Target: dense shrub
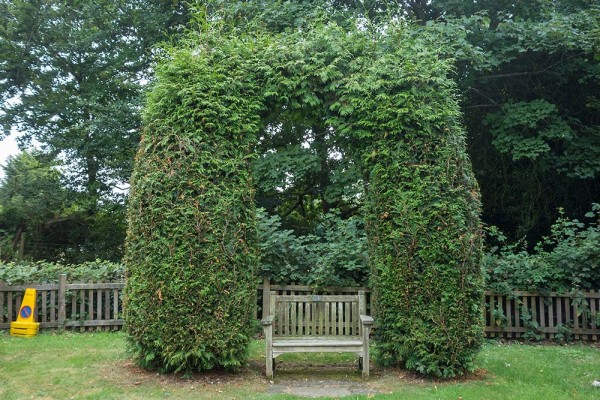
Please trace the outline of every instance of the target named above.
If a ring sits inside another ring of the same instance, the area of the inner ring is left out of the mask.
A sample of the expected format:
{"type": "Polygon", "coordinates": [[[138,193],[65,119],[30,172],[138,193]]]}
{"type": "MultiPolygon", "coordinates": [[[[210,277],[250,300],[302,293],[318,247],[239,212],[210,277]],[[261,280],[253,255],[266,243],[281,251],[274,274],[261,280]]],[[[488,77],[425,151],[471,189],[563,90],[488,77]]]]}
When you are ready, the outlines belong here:
{"type": "Polygon", "coordinates": [[[149,97],[145,113],[145,126],[132,177],[125,262],[127,270],[127,283],[125,293],[125,317],[130,346],[141,366],[169,371],[195,371],[220,367],[234,369],[245,363],[254,313],[257,280],[254,275],[256,262],[253,193],[249,168],[258,125],[260,104],[254,95],[257,88],[249,65],[253,59],[251,46],[242,39],[234,38],[217,43],[195,37],[206,41],[172,50],[156,70],[156,81],[149,97]]]}
{"type": "Polygon", "coordinates": [[[594,204],[592,210],[586,214],[587,222],[566,218],[561,210],[561,215],[552,227],[550,235],[539,241],[531,252],[527,250],[526,242],[508,244],[505,237],[493,227],[488,230],[489,241],[496,244],[486,253],[482,263],[486,276],[486,286],[491,290],[501,293],[507,293],[514,290],[525,290],[545,292],[552,291],[569,291],[579,289],[600,288],[600,204],[594,204]]]}
{"type": "Polygon", "coordinates": [[[260,253],[259,270],[261,276],[268,277],[274,282],[288,284],[292,282],[309,285],[316,288],[327,286],[349,286],[366,285],[368,280],[367,243],[362,219],[356,215],[344,220],[335,212],[326,213],[310,235],[296,235],[292,230],[281,228],[281,220],[277,215],[269,216],[264,209],[257,209],[257,223],[260,253]]]}
{"type": "Polygon", "coordinates": [[[124,276],[124,268],[122,264],[105,261],[98,260],[77,264],[65,264],[42,261],[32,262],[16,262],[0,263],[0,283],[11,285],[38,283],[57,283],[59,274],[65,273],[69,282],[80,282],[84,283],[93,282],[118,282],[123,280],[124,276]]]}
{"type": "MultiPolygon", "coordinates": [[[[410,369],[436,376],[451,376],[471,370],[482,336],[479,205],[477,188],[470,170],[452,84],[447,78],[448,66],[433,49],[437,43],[422,40],[405,25],[389,26],[385,35],[358,28],[348,31],[332,23],[283,34],[248,37],[201,31],[201,42],[168,52],[168,60],[158,66],[156,82],[147,107],[144,132],[132,181],[126,260],[128,271],[126,310],[130,343],[142,365],[169,370],[201,370],[217,366],[238,367],[243,361],[249,333],[254,279],[254,211],[248,163],[259,129],[276,129],[278,113],[287,120],[310,120],[335,139],[362,169],[367,193],[369,233],[377,304],[379,353],[385,364],[404,364],[410,369]]],[[[293,256],[312,266],[314,284],[345,283],[332,281],[341,271],[356,281],[362,273],[361,246],[345,255],[348,245],[362,241],[355,221],[326,217],[323,223],[331,226],[320,234],[296,240],[269,221],[272,231],[290,243],[293,256]]],[[[264,256],[267,271],[275,269],[278,254],[271,260],[264,256]]]]}
{"type": "Polygon", "coordinates": [[[378,353],[380,361],[386,365],[400,364],[410,369],[433,376],[450,377],[472,371],[483,334],[482,317],[481,230],[479,216],[480,203],[478,189],[467,154],[458,105],[454,99],[455,87],[446,77],[449,67],[424,41],[400,31],[389,31],[390,45],[370,60],[369,67],[357,72],[356,81],[368,82],[360,93],[351,82],[340,101],[353,108],[354,125],[361,139],[367,138],[371,141],[365,148],[363,159],[367,182],[367,227],[372,267],[372,284],[375,291],[378,353]]]}

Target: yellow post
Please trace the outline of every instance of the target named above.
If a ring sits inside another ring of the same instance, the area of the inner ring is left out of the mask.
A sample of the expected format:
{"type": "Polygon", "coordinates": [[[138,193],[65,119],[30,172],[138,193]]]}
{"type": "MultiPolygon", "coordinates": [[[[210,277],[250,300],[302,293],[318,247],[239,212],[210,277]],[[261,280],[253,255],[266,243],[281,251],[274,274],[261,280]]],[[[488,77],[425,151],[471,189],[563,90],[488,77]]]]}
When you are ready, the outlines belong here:
{"type": "Polygon", "coordinates": [[[12,336],[27,337],[32,337],[38,334],[39,328],[39,323],[34,322],[37,293],[36,289],[27,288],[17,317],[17,321],[11,322],[10,333],[12,336]]]}

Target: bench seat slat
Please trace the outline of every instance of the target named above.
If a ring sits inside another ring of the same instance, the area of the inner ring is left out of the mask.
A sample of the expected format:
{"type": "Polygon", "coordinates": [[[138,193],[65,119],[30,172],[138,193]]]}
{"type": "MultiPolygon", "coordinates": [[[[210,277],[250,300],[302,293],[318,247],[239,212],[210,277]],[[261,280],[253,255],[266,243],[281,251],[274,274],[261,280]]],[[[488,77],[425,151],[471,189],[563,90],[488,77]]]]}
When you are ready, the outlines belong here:
{"type": "Polygon", "coordinates": [[[313,303],[334,301],[343,302],[358,302],[358,299],[356,295],[276,295],[278,300],[278,301],[301,302],[313,303]]]}
{"type": "Polygon", "coordinates": [[[340,352],[349,352],[354,353],[360,356],[365,353],[362,347],[351,345],[345,344],[347,345],[332,346],[326,347],[323,346],[319,347],[315,346],[290,346],[282,347],[272,346],[273,359],[282,354],[291,353],[311,353],[340,352]]]}
{"type": "Polygon", "coordinates": [[[347,339],[342,338],[319,337],[300,339],[287,338],[285,339],[273,339],[273,347],[301,346],[314,347],[348,346],[362,346],[363,344],[362,340],[358,340],[352,337],[347,339]]]}

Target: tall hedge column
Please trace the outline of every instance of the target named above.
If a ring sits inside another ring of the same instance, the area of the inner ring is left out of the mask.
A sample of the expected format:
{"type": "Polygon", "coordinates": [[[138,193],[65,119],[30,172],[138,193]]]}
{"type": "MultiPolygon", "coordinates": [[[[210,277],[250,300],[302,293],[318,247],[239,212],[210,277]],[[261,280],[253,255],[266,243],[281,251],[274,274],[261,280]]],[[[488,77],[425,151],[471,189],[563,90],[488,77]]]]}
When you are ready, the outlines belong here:
{"type": "Polygon", "coordinates": [[[130,345],[142,366],[167,371],[195,371],[221,367],[234,369],[245,363],[255,309],[255,253],[253,192],[249,165],[258,127],[260,102],[255,99],[253,76],[246,70],[253,57],[236,42],[216,53],[210,44],[172,51],[169,58],[157,67],[156,80],[146,108],[144,134],[136,160],[131,186],[126,256],[127,282],[125,296],[125,317],[130,345]]]}
{"type": "Polygon", "coordinates": [[[451,137],[442,134],[431,148],[431,159],[415,161],[410,150],[417,137],[408,137],[382,144],[395,149],[386,156],[379,157],[371,173],[369,200],[370,210],[368,225],[371,250],[372,277],[376,300],[377,338],[380,361],[387,365],[400,365],[412,370],[436,377],[451,377],[473,371],[475,356],[479,350],[483,334],[481,302],[482,286],[479,263],[480,237],[478,228],[476,191],[471,175],[466,166],[467,161],[451,144],[451,137]]]}
{"type": "Polygon", "coordinates": [[[468,158],[453,83],[446,78],[449,64],[440,60],[433,49],[428,49],[414,37],[394,37],[391,33],[389,39],[401,44],[396,55],[387,50],[374,59],[362,80],[374,83],[358,98],[355,86],[349,85],[348,96],[342,99],[354,107],[352,115],[354,125],[362,128],[363,154],[367,192],[367,223],[376,311],[378,357],[384,365],[399,365],[431,376],[450,377],[463,374],[475,368],[474,361],[483,337],[482,313],[481,235],[478,188],[468,158]]]}

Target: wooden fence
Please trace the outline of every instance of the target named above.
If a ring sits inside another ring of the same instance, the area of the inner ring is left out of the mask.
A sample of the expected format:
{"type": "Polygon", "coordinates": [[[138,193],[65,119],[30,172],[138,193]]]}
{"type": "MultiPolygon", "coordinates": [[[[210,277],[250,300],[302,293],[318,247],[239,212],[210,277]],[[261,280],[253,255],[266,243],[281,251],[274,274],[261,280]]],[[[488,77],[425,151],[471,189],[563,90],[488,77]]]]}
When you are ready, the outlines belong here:
{"type": "Polygon", "coordinates": [[[543,296],[537,293],[518,291],[505,295],[500,295],[489,292],[485,293],[485,329],[487,337],[548,339],[569,338],[597,341],[600,334],[600,315],[599,311],[600,291],[594,290],[568,294],[552,293],[543,296]]]}
{"type": "MultiPolygon", "coordinates": [[[[600,290],[567,294],[551,293],[544,295],[528,292],[515,292],[503,295],[486,292],[483,306],[485,314],[485,333],[488,338],[524,338],[543,339],[568,338],[597,341],[600,337],[600,290]]],[[[122,311],[122,291],[125,283],[67,283],[65,275],[60,275],[58,284],[25,285],[17,286],[0,286],[0,329],[8,329],[11,321],[15,321],[25,288],[31,287],[38,290],[36,313],[36,320],[41,323],[41,328],[65,328],[82,330],[110,330],[119,329],[123,326],[122,311]]],[[[278,294],[299,295],[313,294],[313,290],[310,286],[294,285],[272,285],[266,280],[258,289],[258,317],[269,315],[269,297],[262,294],[274,291],[278,294]]],[[[345,288],[322,288],[318,293],[339,294],[355,294],[360,290],[365,290],[367,297],[367,313],[371,315],[372,293],[367,287],[347,287],[345,288]]]]}
{"type": "MultiPolygon", "coordinates": [[[[484,304],[485,322],[485,333],[488,338],[504,338],[508,339],[527,338],[539,340],[546,339],[576,339],[596,341],[600,338],[600,290],[566,294],[550,293],[544,296],[537,293],[518,291],[507,294],[498,294],[491,292],[485,292],[484,304]]],[[[311,294],[312,290],[309,286],[281,285],[270,285],[266,279],[263,285],[266,289],[265,294],[272,290],[280,294],[311,294]]],[[[372,297],[370,289],[362,287],[349,287],[347,288],[326,288],[322,289],[325,293],[346,294],[355,294],[360,290],[364,290],[367,294],[367,313],[371,315],[371,309],[372,297]]],[[[263,316],[268,315],[268,296],[264,296],[262,300],[263,316]]]]}
{"type": "Polygon", "coordinates": [[[40,323],[40,328],[66,328],[84,330],[113,330],[120,329],[123,324],[122,315],[122,291],[125,283],[67,283],[66,275],[60,274],[58,284],[50,284],[7,286],[0,286],[0,329],[9,329],[11,321],[15,321],[26,288],[37,288],[36,321],[40,323]]]}

